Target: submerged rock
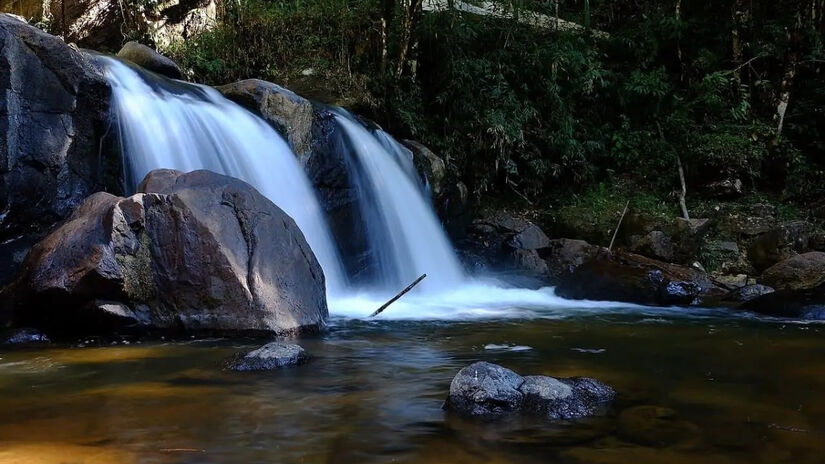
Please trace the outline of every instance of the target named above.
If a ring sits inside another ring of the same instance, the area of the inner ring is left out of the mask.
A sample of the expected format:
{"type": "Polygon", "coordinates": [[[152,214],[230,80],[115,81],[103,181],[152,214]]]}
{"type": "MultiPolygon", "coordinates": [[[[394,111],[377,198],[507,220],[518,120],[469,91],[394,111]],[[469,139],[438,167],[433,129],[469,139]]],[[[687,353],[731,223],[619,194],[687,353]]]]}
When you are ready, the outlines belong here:
{"type": "Polygon", "coordinates": [[[14,274],[30,247],[44,236],[55,224],[64,219],[91,193],[109,188],[115,191],[119,189],[120,155],[100,142],[108,126],[108,109],[111,92],[101,69],[86,55],[57,38],[6,14],[0,14],[0,125],[0,248],[0,285],[5,284],[14,274]]]}
{"type": "Polygon", "coordinates": [[[736,303],[744,303],[760,297],[774,292],[774,288],[759,284],[752,285],[748,285],[732,290],[729,294],[724,297],[724,301],[736,303]]]}
{"type": "Polygon", "coordinates": [[[615,393],[612,388],[594,379],[580,378],[559,379],[545,376],[531,376],[523,377],[513,371],[492,363],[477,362],[460,370],[451,383],[449,395],[444,408],[466,416],[484,419],[494,419],[517,413],[542,417],[553,420],[571,420],[603,413],[613,400],[615,393]]]}
{"type": "Polygon", "coordinates": [[[147,70],[175,79],[181,79],[182,75],[180,68],[174,61],[167,57],[162,55],[155,50],[147,46],[134,41],[130,41],[125,44],[118,53],[117,56],[130,61],[142,67],[147,70]]]}
{"type": "Polygon", "coordinates": [[[289,332],[322,328],[327,312],[323,271],[296,224],[283,211],[243,181],[203,170],[184,174],[171,170],[152,171],[142,183],[143,191],[125,199],[100,192],[90,197],[66,222],[33,248],[15,282],[0,294],[6,306],[12,306],[16,323],[68,332],[108,331],[128,327],[195,331],[200,330],[289,332]]]}
{"type": "Polygon", "coordinates": [[[272,342],[245,354],[241,353],[230,359],[226,364],[226,369],[237,371],[257,371],[272,370],[304,364],[309,361],[309,356],[303,348],[296,344],[290,344],[279,342],[272,342]]]}

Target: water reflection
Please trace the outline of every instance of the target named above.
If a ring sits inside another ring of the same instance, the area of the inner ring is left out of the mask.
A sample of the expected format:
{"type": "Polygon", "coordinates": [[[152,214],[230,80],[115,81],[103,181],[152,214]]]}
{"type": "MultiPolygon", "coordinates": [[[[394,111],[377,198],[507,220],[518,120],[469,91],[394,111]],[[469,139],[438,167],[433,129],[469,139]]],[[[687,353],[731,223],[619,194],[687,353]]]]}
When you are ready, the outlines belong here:
{"type": "Polygon", "coordinates": [[[825,385],[825,345],[820,326],[786,325],[753,321],[671,319],[643,322],[641,316],[606,316],[564,320],[475,322],[336,322],[325,335],[300,341],[315,358],[308,366],[270,373],[232,373],[221,370],[221,361],[239,349],[255,346],[259,341],[213,341],[92,348],[57,348],[0,352],[0,463],[33,462],[249,463],[290,462],[326,463],[365,462],[525,463],[529,462],[596,463],[778,462],[819,463],[825,449],[825,401],[820,393],[825,385]],[[612,384],[621,395],[608,417],[558,424],[514,419],[495,424],[479,424],[446,414],[440,409],[453,375],[461,367],[475,360],[495,361],[523,373],[563,376],[591,375],[612,384]],[[530,350],[485,349],[489,346],[530,346],[530,350]]]}

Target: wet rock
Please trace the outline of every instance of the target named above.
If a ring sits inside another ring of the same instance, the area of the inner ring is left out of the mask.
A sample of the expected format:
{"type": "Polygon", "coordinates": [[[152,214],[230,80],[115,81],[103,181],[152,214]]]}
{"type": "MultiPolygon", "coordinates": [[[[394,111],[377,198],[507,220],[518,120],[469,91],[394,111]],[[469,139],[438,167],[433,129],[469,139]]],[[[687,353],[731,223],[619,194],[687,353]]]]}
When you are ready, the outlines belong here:
{"type": "Polygon", "coordinates": [[[584,378],[557,379],[552,377],[542,376],[526,376],[520,390],[524,396],[522,410],[527,413],[537,415],[555,420],[570,420],[604,413],[615,395],[614,389],[594,379],[584,378]]]}
{"type": "Polygon", "coordinates": [[[259,371],[274,370],[287,367],[292,367],[304,364],[309,361],[309,357],[305,350],[300,346],[296,344],[290,344],[279,342],[272,342],[245,354],[242,353],[227,361],[226,365],[226,369],[236,371],[259,371]]]}
{"type": "Polygon", "coordinates": [[[483,213],[468,226],[466,235],[456,243],[460,252],[463,256],[465,263],[472,262],[479,268],[474,270],[494,269],[499,270],[513,270],[522,269],[529,272],[534,272],[533,265],[525,269],[521,267],[524,263],[535,263],[539,253],[531,253],[532,248],[523,249],[528,252],[517,252],[522,241],[514,238],[531,228],[535,227],[538,231],[527,232],[523,238],[527,245],[535,245],[543,241],[544,233],[528,220],[503,210],[490,210],[483,213]],[[531,256],[525,260],[525,255],[531,256]]]}
{"type": "Polygon", "coordinates": [[[120,50],[116,56],[130,61],[147,70],[175,79],[182,79],[182,74],[180,68],[174,61],[167,57],[162,55],[153,49],[147,46],[133,41],[129,41],[120,50]]]}
{"type": "Polygon", "coordinates": [[[501,366],[485,362],[478,362],[462,369],[453,379],[445,408],[459,413],[465,416],[486,419],[495,419],[516,413],[556,420],[570,420],[603,413],[615,396],[615,392],[608,386],[594,379],[583,378],[558,379],[545,376],[531,376],[523,377],[512,371],[501,366]]]}
{"type": "Polygon", "coordinates": [[[513,371],[498,365],[485,362],[477,362],[460,370],[451,382],[449,395],[445,407],[467,416],[483,418],[496,418],[512,413],[520,409],[523,401],[523,394],[519,389],[524,382],[523,378],[513,371]]]}
{"type": "Polygon", "coordinates": [[[754,240],[748,248],[748,258],[755,268],[760,271],[764,270],[773,265],[800,253],[818,250],[825,250],[825,232],[818,227],[806,221],[787,221],[762,234],[754,240]]]}
{"type": "Polygon", "coordinates": [[[657,305],[683,305],[698,304],[705,298],[724,295],[724,291],[713,284],[707,275],[695,269],[654,260],[635,254],[623,252],[604,253],[578,267],[575,272],[562,280],[556,289],[558,295],[566,298],[617,301],[657,305]]]}
{"type": "Polygon", "coordinates": [[[439,203],[444,190],[444,184],[447,174],[447,170],[444,161],[425,146],[417,141],[409,140],[403,140],[402,143],[413,153],[413,161],[417,171],[422,175],[424,181],[430,188],[435,204],[439,203]]]}
{"type": "Polygon", "coordinates": [[[22,345],[29,344],[50,343],[51,341],[45,334],[35,329],[27,328],[17,328],[8,330],[0,334],[0,345],[22,345]]]}
{"type": "Polygon", "coordinates": [[[322,328],[327,312],[323,272],[298,227],[284,212],[244,182],[207,171],[185,173],[163,170],[150,173],[143,186],[155,186],[158,191],[144,191],[127,198],[101,193],[90,196],[64,224],[34,246],[15,282],[0,293],[5,305],[11,305],[18,323],[67,332],[111,331],[126,328],[143,329],[292,332],[322,328]]]}
{"type": "Polygon", "coordinates": [[[770,286],[778,290],[805,290],[817,287],[825,282],[825,252],[809,252],[789,258],[768,268],[759,278],[759,283],[770,286]]]}
{"type": "Polygon", "coordinates": [[[313,140],[312,138],[313,122],[316,114],[311,102],[289,90],[273,83],[255,79],[248,79],[216,88],[227,98],[257,114],[265,120],[287,140],[295,153],[301,160],[305,160],[310,154],[313,140]]]}
{"type": "Polygon", "coordinates": [[[31,245],[41,239],[55,224],[64,219],[91,193],[102,190],[120,191],[120,154],[101,142],[109,120],[107,113],[111,91],[100,68],[86,55],[69,46],[60,39],[5,14],[0,14],[0,154],[0,280],[3,285],[13,276],[31,245]]]}
{"type": "Polygon", "coordinates": [[[774,288],[759,284],[753,284],[740,287],[733,290],[723,299],[726,301],[736,303],[744,303],[774,292],[774,288]]]}
{"type": "Polygon", "coordinates": [[[630,249],[633,252],[651,258],[670,262],[674,257],[674,247],[670,237],[661,231],[651,231],[650,233],[634,241],[630,249]]]}
{"type": "Polygon", "coordinates": [[[770,316],[808,320],[825,320],[825,284],[814,288],[795,290],[786,290],[771,292],[752,299],[743,304],[740,308],[749,311],[770,316]]]}

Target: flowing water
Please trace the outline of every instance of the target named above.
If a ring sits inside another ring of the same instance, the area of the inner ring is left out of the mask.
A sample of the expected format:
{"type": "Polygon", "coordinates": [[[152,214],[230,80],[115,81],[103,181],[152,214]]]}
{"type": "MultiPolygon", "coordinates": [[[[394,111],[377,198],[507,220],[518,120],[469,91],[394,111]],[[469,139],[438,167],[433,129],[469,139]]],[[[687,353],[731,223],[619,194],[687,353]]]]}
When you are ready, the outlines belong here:
{"type": "Polygon", "coordinates": [[[301,166],[283,138],[262,120],[229,100],[210,87],[175,81],[138,70],[114,58],[100,57],[106,66],[108,78],[113,90],[113,103],[126,172],[127,190],[132,192],[149,171],[160,168],[177,169],[186,172],[199,169],[206,169],[238,178],[247,182],[280,207],[295,220],[324,269],[329,293],[334,294],[346,288],[346,278],[335,246],[328,231],[323,212],[301,166]]]}
{"type": "Polygon", "coordinates": [[[259,345],[261,341],[217,340],[76,347],[0,352],[0,463],[353,463],[669,463],[795,463],[821,463],[825,452],[825,326],[670,314],[654,316],[619,310],[612,314],[561,316],[531,311],[532,318],[452,321],[369,321],[334,318],[328,333],[299,341],[315,358],[306,366],[274,372],[236,373],[221,370],[221,361],[236,351],[259,345]],[[604,380],[619,392],[614,408],[607,417],[568,423],[503,422],[474,424],[441,410],[453,374],[476,359],[496,362],[521,372],[561,376],[588,375],[604,380]]]}
{"type": "Polygon", "coordinates": [[[264,122],[207,87],[172,81],[131,68],[112,58],[102,58],[108,67],[130,188],[154,168],[208,169],[238,177],[252,184],[294,218],[325,269],[332,318],[328,332],[299,341],[314,357],[309,365],[273,372],[235,373],[222,370],[222,361],[237,351],[259,346],[264,340],[132,341],[109,346],[91,339],[78,345],[0,351],[0,463],[348,463],[352,462],[451,463],[821,463],[825,454],[825,351],[824,326],[765,320],[706,309],[653,308],[613,303],[563,300],[550,289],[530,290],[466,278],[432,210],[408,152],[385,132],[367,127],[344,110],[336,110],[335,123],[347,140],[350,175],[365,198],[360,206],[382,279],[363,289],[349,287],[313,189],[284,140],[264,122]],[[469,422],[440,409],[456,371],[477,359],[497,362],[525,374],[596,377],[614,386],[619,396],[606,417],[570,422],[511,420],[489,423],[469,422]],[[422,273],[429,274],[424,283],[377,318],[363,319],[392,293],[422,273]]]}

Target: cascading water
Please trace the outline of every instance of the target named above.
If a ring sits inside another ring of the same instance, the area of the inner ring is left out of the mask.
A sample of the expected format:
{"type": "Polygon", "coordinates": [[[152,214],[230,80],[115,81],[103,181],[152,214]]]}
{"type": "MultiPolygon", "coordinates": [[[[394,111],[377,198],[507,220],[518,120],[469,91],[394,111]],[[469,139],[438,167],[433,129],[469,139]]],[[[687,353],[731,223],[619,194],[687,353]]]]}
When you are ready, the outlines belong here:
{"type": "Polygon", "coordinates": [[[100,57],[113,90],[113,101],[126,172],[125,177],[132,191],[144,176],[153,169],[170,168],[184,171],[207,169],[241,179],[251,184],[290,215],[302,230],[325,272],[330,313],[338,316],[363,317],[369,314],[390,296],[424,272],[429,276],[415,290],[393,305],[389,318],[456,319],[486,317],[532,317],[538,311],[550,314],[575,308],[586,311],[629,306],[597,302],[571,302],[555,296],[553,289],[527,290],[482,283],[466,277],[452,248],[432,209],[409,152],[386,132],[370,129],[344,110],[335,110],[335,122],[346,142],[346,157],[353,182],[362,195],[359,205],[370,247],[375,256],[377,281],[368,285],[369,291],[349,288],[340,258],[314,191],[297,159],[281,136],[261,119],[225,98],[213,88],[166,79],[130,66],[114,58],[100,57]]]}
{"type": "Polygon", "coordinates": [[[100,57],[106,67],[108,79],[113,88],[113,107],[116,111],[117,126],[124,155],[125,177],[132,192],[145,175],[153,169],[168,168],[186,171],[205,169],[239,178],[252,185],[281,208],[295,220],[324,270],[328,294],[338,294],[346,288],[345,274],[314,191],[297,159],[281,136],[267,124],[209,87],[165,79],[133,68],[114,58],[100,57]]]}
{"type": "Polygon", "coordinates": [[[336,125],[341,128],[351,150],[348,161],[354,174],[352,178],[364,197],[359,204],[371,250],[374,254],[380,280],[379,289],[396,291],[422,274],[429,274],[420,286],[419,291],[433,291],[452,288],[465,282],[465,278],[458,260],[428,200],[422,193],[412,161],[394,139],[382,132],[376,135],[344,110],[335,110],[336,125]]]}

